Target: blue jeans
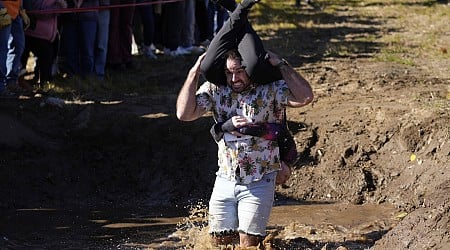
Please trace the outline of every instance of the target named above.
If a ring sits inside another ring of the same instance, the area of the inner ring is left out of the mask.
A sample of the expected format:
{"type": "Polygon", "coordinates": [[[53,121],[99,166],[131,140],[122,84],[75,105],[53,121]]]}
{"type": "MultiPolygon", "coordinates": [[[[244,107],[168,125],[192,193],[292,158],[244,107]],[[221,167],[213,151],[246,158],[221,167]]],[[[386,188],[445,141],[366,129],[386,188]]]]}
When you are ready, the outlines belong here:
{"type": "Polygon", "coordinates": [[[80,75],[84,77],[94,74],[94,52],[97,27],[97,20],[66,20],[63,25],[63,30],[61,38],[61,49],[65,56],[65,60],[67,73],[71,74],[80,75]]]}
{"type": "Polygon", "coordinates": [[[185,9],[184,24],[181,33],[181,45],[184,47],[190,47],[194,44],[195,40],[195,0],[186,0],[185,3],[185,9]]]}
{"type": "Polygon", "coordinates": [[[266,228],[273,204],[274,199],[275,181],[277,172],[273,172],[264,175],[262,179],[246,185],[237,183],[236,181],[231,181],[225,178],[217,176],[209,204],[209,232],[218,234],[226,232],[235,232],[237,231],[252,235],[266,236],[266,228]]]}
{"type": "Polygon", "coordinates": [[[0,63],[0,92],[5,88],[5,84],[13,83],[17,83],[18,77],[20,71],[21,65],[21,57],[25,47],[25,37],[23,27],[23,23],[22,19],[19,14],[17,18],[12,21],[11,25],[7,26],[0,30],[0,58],[2,59],[0,63]]]}
{"type": "Polygon", "coordinates": [[[105,74],[105,69],[107,58],[107,56],[109,35],[110,9],[99,10],[99,15],[97,31],[96,40],[94,63],[94,69],[97,76],[103,78],[105,74]]]}

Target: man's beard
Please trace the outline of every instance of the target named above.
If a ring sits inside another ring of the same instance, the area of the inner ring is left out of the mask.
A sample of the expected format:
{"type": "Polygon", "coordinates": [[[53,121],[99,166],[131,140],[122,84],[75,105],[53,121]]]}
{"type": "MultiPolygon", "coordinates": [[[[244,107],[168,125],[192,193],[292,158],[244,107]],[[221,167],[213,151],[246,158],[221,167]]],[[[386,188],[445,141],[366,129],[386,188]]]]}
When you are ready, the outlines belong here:
{"type": "Polygon", "coordinates": [[[229,85],[233,90],[235,92],[239,93],[248,89],[251,87],[251,83],[246,83],[242,81],[237,81],[239,82],[229,83],[229,85]]]}

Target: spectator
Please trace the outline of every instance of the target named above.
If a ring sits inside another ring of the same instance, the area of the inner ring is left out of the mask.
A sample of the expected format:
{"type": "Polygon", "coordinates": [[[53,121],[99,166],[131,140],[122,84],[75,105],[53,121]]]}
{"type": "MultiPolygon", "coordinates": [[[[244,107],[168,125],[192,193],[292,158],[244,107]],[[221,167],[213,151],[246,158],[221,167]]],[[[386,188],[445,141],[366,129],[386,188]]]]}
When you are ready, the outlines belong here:
{"type": "Polygon", "coordinates": [[[175,2],[167,3],[162,4],[161,21],[161,43],[165,55],[173,56],[177,56],[189,54],[189,53],[181,48],[181,35],[180,31],[183,27],[184,13],[185,4],[184,0],[179,2],[175,2]]]}
{"type": "Polygon", "coordinates": [[[228,19],[229,15],[227,10],[220,5],[215,2],[209,0],[208,9],[208,40],[212,40],[214,36],[221,28],[226,20],[228,19]]]}
{"type": "Polygon", "coordinates": [[[182,49],[186,51],[186,53],[191,53],[193,49],[193,45],[195,42],[195,24],[196,26],[195,19],[195,0],[185,0],[184,16],[184,20],[183,25],[181,32],[181,43],[182,49]]]}
{"type": "Polygon", "coordinates": [[[209,44],[209,22],[207,9],[206,5],[208,1],[202,0],[185,0],[185,16],[184,25],[182,30],[181,43],[181,50],[187,54],[200,54],[204,52],[209,44]]]}
{"type": "MultiPolygon", "coordinates": [[[[136,44],[138,46],[138,50],[145,56],[150,59],[157,59],[152,47],[154,41],[155,27],[155,20],[154,15],[153,4],[147,4],[145,5],[141,5],[136,7],[133,21],[133,32],[136,44]]],[[[137,0],[137,3],[153,2],[153,0],[137,0]]]]}
{"type": "Polygon", "coordinates": [[[0,95],[5,96],[11,96],[13,91],[17,93],[22,91],[18,84],[19,73],[21,68],[21,57],[25,46],[24,23],[29,24],[29,20],[25,13],[21,11],[22,1],[20,0],[15,0],[13,1],[0,1],[0,81],[0,95]]]}
{"type": "Polygon", "coordinates": [[[196,0],[195,3],[195,19],[197,30],[196,40],[198,41],[197,45],[198,44],[206,48],[208,47],[210,43],[208,30],[209,26],[207,0],[196,0]]]}
{"type": "MultiPolygon", "coordinates": [[[[39,13],[29,14],[32,21],[29,28],[25,32],[25,50],[20,61],[24,69],[29,57],[29,53],[32,52],[36,59],[35,70],[34,68],[35,76],[35,81],[42,84],[52,80],[52,67],[56,52],[54,44],[57,36],[58,36],[58,29],[57,18],[58,14],[48,13],[50,14],[41,14],[39,13]]],[[[45,10],[67,8],[67,2],[64,0],[24,0],[24,5],[29,6],[30,10],[36,10],[34,11],[45,10]]]]}
{"type": "MultiPolygon", "coordinates": [[[[64,61],[64,70],[69,76],[78,75],[82,77],[87,77],[94,74],[94,55],[95,41],[97,32],[98,10],[92,11],[78,12],[63,14],[62,18],[61,49],[60,54],[64,61]]],[[[74,0],[68,2],[68,8],[99,7],[99,0],[74,0]]]]}
{"type": "Polygon", "coordinates": [[[124,65],[128,68],[133,68],[134,66],[132,59],[132,29],[133,19],[135,8],[134,4],[137,0],[111,0],[111,4],[114,5],[122,4],[126,6],[115,8],[110,9],[110,24],[109,35],[108,50],[107,63],[112,69],[116,69],[124,65]]]}
{"type": "MultiPolygon", "coordinates": [[[[106,8],[101,8],[98,13],[98,18],[96,39],[94,51],[94,71],[99,79],[105,79],[105,70],[107,57],[108,47],[109,34],[110,14],[110,9],[106,8]]],[[[110,0],[100,0],[99,5],[102,6],[110,6],[110,0]]]]}

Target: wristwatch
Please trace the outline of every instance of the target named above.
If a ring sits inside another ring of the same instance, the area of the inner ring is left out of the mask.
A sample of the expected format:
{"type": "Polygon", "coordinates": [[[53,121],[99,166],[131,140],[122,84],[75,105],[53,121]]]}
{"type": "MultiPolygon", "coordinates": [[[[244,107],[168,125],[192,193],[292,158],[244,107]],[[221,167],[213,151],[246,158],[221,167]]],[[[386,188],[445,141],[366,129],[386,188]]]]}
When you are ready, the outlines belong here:
{"type": "Polygon", "coordinates": [[[287,61],[283,58],[282,58],[280,62],[277,64],[276,63],[276,67],[280,68],[280,67],[284,65],[288,66],[289,65],[287,61]]]}

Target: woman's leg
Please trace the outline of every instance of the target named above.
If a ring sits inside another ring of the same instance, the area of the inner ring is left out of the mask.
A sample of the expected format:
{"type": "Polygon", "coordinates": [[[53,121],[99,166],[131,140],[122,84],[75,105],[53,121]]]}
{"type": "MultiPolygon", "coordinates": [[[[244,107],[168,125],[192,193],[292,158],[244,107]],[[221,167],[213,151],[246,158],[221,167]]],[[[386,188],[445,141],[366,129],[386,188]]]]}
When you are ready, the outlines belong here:
{"type": "Polygon", "coordinates": [[[38,59],[39,63],[39,67],[35,67],[35,73],[38,77],[35,76],[36,83],[39,78],[39,80],[41,85],[44,84],[52,79],[51,73],[54,54],[53,48],[53,44],[49,41],[43,39],[28,37],[26,41],[31,43],[31,50],[38,59]]]}
{"type": "Polygon", "coordinates": [[[94,51],[96,38],[97,28],[97,20],[80,20],[78,26],[79,24],[79,30],[80,32],[79,36],[80,42],[79,47],[80,45],[80,72],[83,77],[86,77],[94,74],[94,67],[95,63],[94,58],[95,56],[94,51]]]}
{"type": "MultiPolygon", "coordinates": [[[[266,58],[266,53],[261,40],[248,21],[247,17],[250,9],[257,1],[253,0],[243,0],[233,12],[228,20],[214,38],[209,47],[206,55],[202,63],[201,68],[207,80],[215,84],[226,85],[226,78],[224,72],[224,68],[225,62],[224,57],[225,53],[232,49],[238,49],[243,59],[242,64],[253,82],[260,84],[268,83],[282,78],[280,71],[271,65],[266,58]]],[[[217,2],[230,8],[232,0],[221,0],[217,2]]]]}
{"type": "Polygon", "coordinates": [[[270,83],[274,81],[282,79],[281,71],[278,68],[271,65],[267,58],[267,53],[264,48],[262,42],[260,38],[253,29],[249,26],[247,29],[247,31],[241,40],[238,45],[238,50],[241,55],[243,60],[242,65],[246,66],[245,70],[250,77],[251,81],[257,84],[265,84],[270,83]]]}
{"type": "MultiPolygon", "coordinates": [[[[263,84],[270,83],[274,81],[282,79],[282,75],[278,68],[271,65],[267,58],[267,53],[263,45],[262,41],[256,32],[252,27],[248,21],[246,22],[248,23],[245,27],[245,32],[238,45],[238,50],[241,55],[243,60],[242,64],[246,66],[246,71],[249,76],[254,83],[259,84],[263,84]]],[[[243,0],[240,5],[242,5],[246,8],[250,9],[244,6],[250,6],[251,7],[254,3],[260,0],[243,0]]]]}
{"type": "MultiPolygon", "coordinates": [[[[243,5],[239,4],[237,8],[231,13],[230,17],[213,39],[207,51],[204,59],[201,65],[201,69],[205,77],[209,82],[220,85],[226,85],[226,79],[224,71],[224,64],[225,66],[224,56],[230,49],[237,49],[239,43],[241,39],[250,25],[247,18],[248,13],[252,5],[245,7],[243,5]]],[[[224,1],[228,2],[231,0],[226,0],[224,1]]],[[[218,4],[222,3],[219,0],[218,4]]]]}

